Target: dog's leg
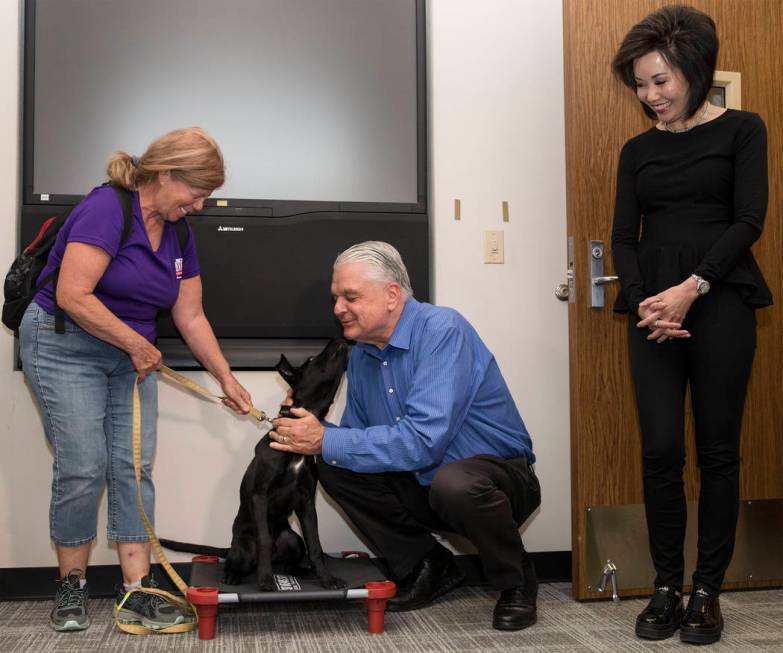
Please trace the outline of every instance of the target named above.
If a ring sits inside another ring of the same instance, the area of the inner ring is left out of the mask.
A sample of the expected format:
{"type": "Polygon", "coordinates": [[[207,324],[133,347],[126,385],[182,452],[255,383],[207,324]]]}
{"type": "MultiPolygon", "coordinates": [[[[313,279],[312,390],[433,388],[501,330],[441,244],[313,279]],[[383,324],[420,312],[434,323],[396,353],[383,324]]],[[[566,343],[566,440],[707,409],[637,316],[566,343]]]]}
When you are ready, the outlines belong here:
{"type": "Polygon", "coordinates": [[[275,590],[275,584],[272,566],[272,551],[274,544],[270,531],[268,520],[268,500],[266,496],[256,492],[253,496],[254,513],[256,528],[256,552],[257,566],[256,571],[259,587],[266,592],[275,590]]]}
{"type": "Polygon", "coordinates": [[[306,548],[303,540],[291,527],[287,520],[273,529],[273,535],[275,542],[272,559],[273,566],[282,565],[288,573],[292,573],[298,570],[303,562],[306,564],[306,548]]]}
{"type": "MultiPolygon", "coordinates": [[[[315,507],[315,482],[311,491],[304,488],[297,492],[295,512],[299,521],[306,545],[309,559],[312,568],[323,587],[329,589],[341,589],[346,587],[346,583],[329,572],[324,562],[324,556],[318,534],[317,515],[315,507]]],[[[301,483],[306,487],[307,483],[301,483]]]]}
{"type": "Polygon", "coordinates": [[[232,527],[232,539],[231,546],[224,565],[223,583],[233,585],[240,584],[243,578],[254,571],[256,560],[256,545],[252,517],[248,507],[244,501],[240,501],[240,506],[232,527]]]}

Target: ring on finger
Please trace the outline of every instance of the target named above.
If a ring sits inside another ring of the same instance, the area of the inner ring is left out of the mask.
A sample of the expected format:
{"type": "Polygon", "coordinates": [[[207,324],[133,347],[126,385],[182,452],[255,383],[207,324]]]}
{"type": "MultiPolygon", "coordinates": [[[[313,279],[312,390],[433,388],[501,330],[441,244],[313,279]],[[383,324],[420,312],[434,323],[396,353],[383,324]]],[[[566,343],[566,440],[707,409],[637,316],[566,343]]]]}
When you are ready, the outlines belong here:
{"type": "Polygon", "coordinates": [[[654,323],[654,328],[659,328],[659,324],[660,320],[658,319],[656,319],[654,323]]]}

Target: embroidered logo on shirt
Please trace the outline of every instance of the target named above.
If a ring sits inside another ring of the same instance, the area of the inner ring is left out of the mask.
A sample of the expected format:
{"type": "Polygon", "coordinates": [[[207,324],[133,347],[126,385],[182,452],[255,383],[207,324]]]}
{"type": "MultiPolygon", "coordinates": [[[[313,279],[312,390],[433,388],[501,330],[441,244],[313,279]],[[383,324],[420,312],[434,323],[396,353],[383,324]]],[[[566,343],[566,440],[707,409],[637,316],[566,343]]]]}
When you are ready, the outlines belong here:
{"type": "Polygon", "coordinates": [[[176,279],[182,279],[183,271],[183,258],[176,258],[174,262],[175,271],[176,279]]]}

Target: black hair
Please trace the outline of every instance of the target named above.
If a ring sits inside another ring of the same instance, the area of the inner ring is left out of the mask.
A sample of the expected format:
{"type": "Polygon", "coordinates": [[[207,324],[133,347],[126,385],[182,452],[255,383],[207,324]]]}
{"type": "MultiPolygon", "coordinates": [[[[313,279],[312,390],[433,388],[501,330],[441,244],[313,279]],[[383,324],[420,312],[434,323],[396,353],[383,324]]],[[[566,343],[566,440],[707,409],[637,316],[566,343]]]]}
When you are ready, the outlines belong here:
{"type": "MultiPolygon", "coordinates": [[[[689,86],[686,118],[691,118],[706,100],[713,81],[719,47],[715,24],[710,16],[692,7],[683,5],[669,5],[654,12],[630,29],[624,38],[612,61],[613,72],[624,84],[635,91],[637,83],[634,74],[634,61],[651,52],[659,52],[669,66],[680,71],[689,86]]],[[[642,103],[645,114],[654,119],[657,115],[650,107],[642,103]]]]}

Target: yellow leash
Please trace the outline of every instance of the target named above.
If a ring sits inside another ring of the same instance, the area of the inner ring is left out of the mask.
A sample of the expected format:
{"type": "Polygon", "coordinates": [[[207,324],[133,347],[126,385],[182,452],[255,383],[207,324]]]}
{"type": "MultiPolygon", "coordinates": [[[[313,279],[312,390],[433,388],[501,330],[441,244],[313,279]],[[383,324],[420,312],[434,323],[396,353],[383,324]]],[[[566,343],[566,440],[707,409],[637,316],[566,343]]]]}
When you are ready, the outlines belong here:
{"type": "MultiPolygon", "coordinates": [[[[129,633],[142,635],[175,633],[192,631],[197,628],[198,618],[195,608],[187,601],[162,590],[151,588],[139,588],[128,591],[122,600],[114,609],[115,624],[122,630],[129,633]],[[179,608],[186,617],[185,622],[160,629],[150,629],[140,624],[133,624],[123,623],[119,617],[119,612],[128,598],[134,592],[142,592],[160,595],[164,597],[179,608]]],[[[134,469],[136,485],[136,496],[138,509],[153,550],[157,559],[181,593],[186,596],[188,586],[173,568],[167,559],[146,514],[143,504],[141,490],[141,412],[137,378],[134,384],[133,405],[133,433],[132,448],[134,469]]]]}
{"type": "MultiPolygon", "coordinates": [[[[129,633],[143,635],[177,633],[195,630],[198,624],[197,611],[190,602],[165,591],[153,588],[140,588],[127,591],[119,605],[115,605],[114,616],[118,628],[129,633]],[[179,608],[185,616],[185,622],[160,629],[151,629],[139,624],[123,623],[119,618],[119,612],[127,599],[134,592],[142,592],[154,594],[164,597],[179,608]]],[[[137,506],[156,558],[183,596],[187,595],[188,586],[168,561],[144,509],[141,492],[141,412],[137,378],[134,384],[133,407],[132,451],[135,477],[137,506]]],[[[181,374],[163,365],[160,371],[185,387],[203,396],[221,400],[225,398],[215,394],[181,374]]],[[[260,421],[270,421],[264,412],[251,406],[249,413],[260,421]]]]}
{"type": "MultiPolygon", "coordinates": [[[[173,370],[166,366],[161,366],[159,371],[185,387],[205,397],[221,400],[225,399],[225,396],[217,395],[180,373],[173,370]]],[[[257,409],[251,405],[249,414],[261,422],[266,421],[271,421],[264,412],[257,409]]]]}

